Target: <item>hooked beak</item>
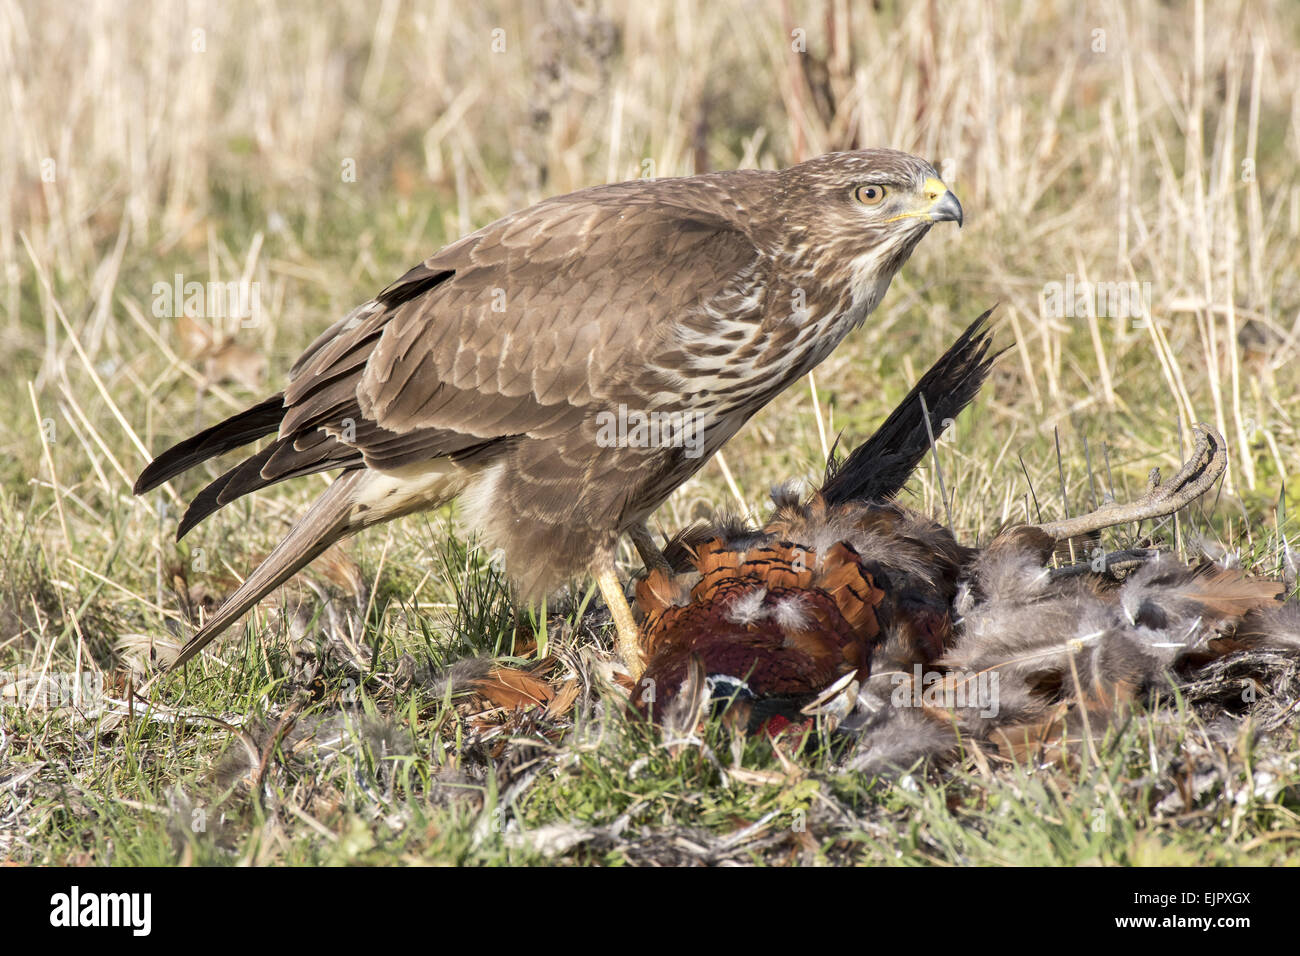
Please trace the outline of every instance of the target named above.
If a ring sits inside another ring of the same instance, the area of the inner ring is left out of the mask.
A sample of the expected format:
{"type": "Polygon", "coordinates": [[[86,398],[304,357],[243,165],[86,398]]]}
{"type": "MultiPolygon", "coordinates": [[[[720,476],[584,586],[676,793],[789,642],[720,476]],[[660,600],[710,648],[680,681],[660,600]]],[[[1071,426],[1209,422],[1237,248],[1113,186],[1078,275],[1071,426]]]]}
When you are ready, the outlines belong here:
{"type": "Polygon", "coordinates": [[[890,222],[911,218],[933,221],[955,221],[960,229],[963,222],[963,210],[956,197],[943,182],[934,177],[929,177],[923,185],[921,199],[914,210],[903,213],[885,221],[890,222]]]}
{"type": "Polygon", "coordinates": [[[960,229],[963,223],[963,210],[956,196],[941,183],[936,180],[930,182],[937,184],[937,188],[933,190],[933,202],[929,209],[928,216],[932,221],[955,221],[960,229]],[[939,189],[943,190],[939,194],[939,189]]]}

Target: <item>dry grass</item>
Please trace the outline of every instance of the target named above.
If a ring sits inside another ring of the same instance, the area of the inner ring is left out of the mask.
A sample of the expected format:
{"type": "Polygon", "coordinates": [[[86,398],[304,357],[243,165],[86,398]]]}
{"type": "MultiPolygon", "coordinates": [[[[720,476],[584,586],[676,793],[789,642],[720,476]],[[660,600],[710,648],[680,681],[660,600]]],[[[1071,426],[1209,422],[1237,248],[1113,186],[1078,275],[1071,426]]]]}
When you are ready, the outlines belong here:
{"type": "MultiPolygon", "coordinates": [[[[817,473],[837,432],[861,438],[967,321],[996,301],[1000,341],[1014,345],[978,406],[939,446],[956,527],[970,541],[1033,509],[1029,485],[1047,517],[1084,509],[1101,489],[1137,490],[1152,464],[1173,465],[1190,422],[1207,420],[1228,437],[1232,465],[1220,497],[1178,525],[1184,550],[1238,551],[1247,565],[1274,574],[1293,562],[1300,412],[1300,10],[1288,2],[939,4],[779,3],[384,3],[305,12],[288,3],[96,3],[72,16],[19,0],[0,0],[0,265],[0,337],[9,371],[0,386],[0,671],[101,673],[120,693],[128,664],[183,629],[187,605],[216,599],[269,548],[321,479],[309,479],[228,508],[179,547],[170,538],[189,480],[143,501],[130,496],[130,482],[154,450],[270,389],[300,348],[329,322],[449,239],[539,198],[602,181],[751,165],[774,166],[851,145],[890,145],[935,158],[968,212],[964,231],[937,230],[920,247],[869,326],[816,371],[816,381],[783,394],[659,513],[666,530],[725,507],[760,512],[770,483],[817,473]],[[154,286],[179,273],[196,282],[259,282],[263,320],[157,317],[154,286]],[[1049,315],[1043,293],[1068,279],[1150,285],[1149,322],[1105,314],[1049,315]]],[[[423,647],[446,658],[495,650],[503,636],[498,595],[471,553],[460,579],[429,558],[442,547],[446,515],[370,533],[354,545],[342,591],[381,657],[423,647]],[[467,588],[480,596],[483,614],[454,611],[467,588]]],[[[98,738],[67,716],[21,717],[7,707],[0,766],[66,765],[98,738]]],[[[60,782],[92,795],[160,793],[208,763],[213,746],[135,729],[118,748],[191,747],[160,771],[93,781],[72,764],[60,782]]],[[[57,815],[32,795],[8,851],[24,859],[73,858],[79,845],[105,856],[103,828],[77,839],[53,837],[57,815]]],[[[285,702],[255,680],[282,673],[248,651],[233,686],[191,692],[215,713],[275,713],[285,702]]],[[[929,468],[913,483],[919,508],[944,512],[929,468]]],[[[474,859],[471,843],[448,838],[410,852],[474,859]]],[[[1245,828],[1237,849],[1278,821],[1245,828]]],[[[267,860],[300,858],[263,843],[267,860]]],[[[1139,842],[1141,827],[1110,838],[1139,842]]]]}

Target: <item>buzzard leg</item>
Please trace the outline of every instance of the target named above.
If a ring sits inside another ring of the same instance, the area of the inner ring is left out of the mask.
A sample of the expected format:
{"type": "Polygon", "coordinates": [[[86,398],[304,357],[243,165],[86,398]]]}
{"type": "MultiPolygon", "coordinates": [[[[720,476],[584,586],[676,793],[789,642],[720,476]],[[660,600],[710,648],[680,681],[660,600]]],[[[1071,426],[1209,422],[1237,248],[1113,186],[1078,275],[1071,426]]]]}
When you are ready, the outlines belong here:
{"type": "Polygon", "coordinates": [[[640,645],[639,630],[612,561],[594,569],[594,578],[613,619],[617,632],[617,648],[633,681],[639,678],[645,667],[640,645]]]}

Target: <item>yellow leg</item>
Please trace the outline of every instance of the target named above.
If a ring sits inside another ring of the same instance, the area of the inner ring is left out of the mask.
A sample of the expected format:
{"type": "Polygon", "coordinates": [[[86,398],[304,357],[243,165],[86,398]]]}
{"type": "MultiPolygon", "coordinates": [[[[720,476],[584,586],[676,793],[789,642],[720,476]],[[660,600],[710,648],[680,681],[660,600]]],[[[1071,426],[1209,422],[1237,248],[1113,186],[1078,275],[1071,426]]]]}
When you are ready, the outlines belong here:
{"type": "Polygon", "coordinates": [[[643,673],[645,666],[640,644],[639,632],[622,586],[613,567],[608,566],[595,571],[594,577],[615,624],[617,632],[617,647],[631,677],[635,680],[643,673]]]}

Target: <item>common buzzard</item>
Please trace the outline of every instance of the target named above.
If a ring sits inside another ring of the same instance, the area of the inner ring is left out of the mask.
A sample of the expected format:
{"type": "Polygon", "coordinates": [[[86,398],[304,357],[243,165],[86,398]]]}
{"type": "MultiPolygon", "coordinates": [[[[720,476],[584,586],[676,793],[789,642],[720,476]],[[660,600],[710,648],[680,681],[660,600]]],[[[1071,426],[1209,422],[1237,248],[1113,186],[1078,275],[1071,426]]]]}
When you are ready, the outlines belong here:
{"type": "Polygon", "coordinates": [[[293,365],[283,391],[167,450],[144,470],[134,488],[141,494],[208,459],[273,434],[272,441],[216,479],[196,496],[179,525],[178,537],[227,502],[280,481],[323,471],[342,472],[273,551],[186,644],[174,667],[190,658],[265,595],[339,539],[379,522],[459,499],[467,525],[504,556],[507,573],[525,596],[537,597],[577,574],[592,572],[617,626],[620,651],[633,674],[641,672],[635,622],[614,567],[617,539],[627,532],[647,554],[646,518],[769,400],[818,364],[875,309],[895,273],[935,221],[962,221],[962,208],[928,162],[892,149],[831,153],[780,171],[743,170],[599,186],[552,198],[490,224],[439,251],[326,330],[293,365]]]}

